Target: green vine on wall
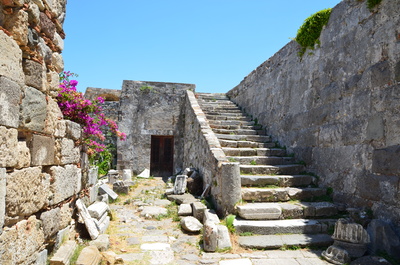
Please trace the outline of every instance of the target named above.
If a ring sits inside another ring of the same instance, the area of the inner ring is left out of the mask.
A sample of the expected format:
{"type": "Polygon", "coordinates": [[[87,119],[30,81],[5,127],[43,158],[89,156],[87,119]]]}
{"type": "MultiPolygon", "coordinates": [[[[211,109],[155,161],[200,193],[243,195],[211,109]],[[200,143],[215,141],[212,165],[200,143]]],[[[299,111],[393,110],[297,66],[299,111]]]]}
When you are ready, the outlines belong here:
{"type": "Polygon", "coordinates": [[[295,39],[301,46],[301,51],[299,52],[299,56],[302,56],[305,52],[308,47],[313,49],[315,44],[320,44],[319,39],[323,26],[328,23],[332,8],[328,8],[330,9],[325,9],[318,12],[312,15],[305,20],[302,26],[298,29],[297,35],[295,39]]]}

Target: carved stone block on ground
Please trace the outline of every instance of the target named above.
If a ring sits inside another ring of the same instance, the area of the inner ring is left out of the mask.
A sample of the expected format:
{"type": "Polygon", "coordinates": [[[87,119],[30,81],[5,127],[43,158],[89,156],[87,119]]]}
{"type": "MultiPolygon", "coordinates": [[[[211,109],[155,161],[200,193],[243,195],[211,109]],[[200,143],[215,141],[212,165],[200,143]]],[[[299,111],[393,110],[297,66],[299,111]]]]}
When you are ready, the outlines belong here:
{"type": "Polygon", "coordinates": [[[94,240],[99,236],[99,232],[97,227],[90,215],[87,209],[83,203],[79,198],[76,202],[76,206],[80,215],[82,218],[88,231],[90,236],[92,240],[94,240]]]}
{"type": "Polygon", "coordinates": [[[343,218],[341,218],[337,222],[336,221],[334,234],[332,236],[333,239],[351,243],[367,244],[371,241],[367,232],[362,226],[362,225],[352,222],[343,218]]]}
{"type": "Polygon", "coordinates": [[[129,192],[129,186],[128,186],[122,181],[118,181],[113,184],[113,191],[119,194],[120,193],[124,194],[128,194],[129,192]]]}
{"type": "Polygon", "coordinates": [[[27,129],[34,131],[41,132],[44,130],[47,113],[47,103],[45,94],[34,88],[30,87],[26,87],[24,92],[25,96],[22,101],[21,108],[20,126],[27,129]]]}
{"type": "Polygon", "coordinates": [[[54,138],[46,136],[38,135],[31,135],[28,139],[27,144],[31,154],[31,165],[34,166],[52,165],[54,164],[55,152],[55,143],[54,138]]]}
{"type": "Polygon", "coordinates": [[[185,193],[187,185],[187,176],[185,175],[179,175],[177,176],[176,177],[174,187],[174,194],[180,195],[185,193]]]}
{"type": "Polygon", "coordinates": [[[140,216],[148,218],[151,218],[163,215],[167,215],[168,212],[166,208],[155,206],[145,206],[140,214],[140,216]]]}
{"type": "Polygon", "coordinates": [[[216,224],[219,224],[220,222],[220,220],[218,216],[214,210],[211,210],[207,209],[204,213],[203,223],[206,223],[208,221],[212,222],[216,224]]]}
{"type": "Polygon", "coordinates": [[[376,254],[380,251],[385,252],[394,257],[400,259],[400,239],[391,226],[391,225],[381,220],[375,219],[369,223],[367,230],[371,238],[371,242],[368,247],[371,253],[376,254]]]}
{"type": "Polygon", "coordinates": [[[100,234],[97,239],[90,242],[89,244],[95,246],[96,246],[99,251],[107,251],[109,249],[110,243],[109,235],[107,234],[100,234]]]}
{"type": "Polygon", "coordinates": [[[37,256],[36,260],[35,265],[47,265],[48,254],[48,250],[46,249],[44,249],[44,250],[37,254],[37,256]]]}
{"type": "Polygon", "coordinates": [[[44,245],[44,236],[40,221],[35,218],[35,216],[31,216],[26,220],[21,221],[16,225],[10,228],[3,232],[0,236],[0,251],[0,260],[0,264],[24,264],[22,263],[30,264],[35,262],[36,258],[35,253],[42,250],[44,245]]]}
{"type": "Polygon", "coordinates": [[[51,193],[49,192],[50,182],[50,176],[47,174],[42,172],[40,167],[33,167],[20,170],[16,170],[7,176],[7,183],[6,206],[8,216],[28,216],[39,211],[48,205],[51,193]]]}
{"type": "Polygon", "coordinates": [[[184,194],[180,195],[170,194],[172,195],[167,195],[167,199],[171,201],[174,201],[179,205],[183,203],[190,204],[193,202],[197,202],[198,200],[193,195],[189,194],[184,194]]]}
{"type": "Polygon", "coordinates": [[[81,169],[74,165],[67,165],[64,167],[58,166],[54,166],[50,168],[48,173],[51,175],[52,181],[50,188],[53,195],[51,202],[52,205],[60,202],[72,196],[81,190],[81,177],[82,179],[81,169]]]}
{"type": "MultiPolygon", "coordinates": [[[[18,128],[19,124],[19,112],[21,100],[21,89],[19,85],[15,82],[5,77],[0,75],[0,86],[2,88],[0,92],[0,125],[16,128],[18,128]]],[[[1,66],[0,67],[0,73],[1,75],[1,66]]],[[[1,36],[0,38],[0,44],[1,42],[1,36]]],[[[2,54],[0,58],[4,55],[2,54]]],[[[3,32],[0,34],[4,34],[3,32]]]]}
{"type": "Polygon", "coordinates": [[[99,251],[96,246],[87,246],[89,247],[85,247],[81,252],[76,262],[76,265],[97,265],[100,263],[101,259],[101,255],[99,251]]]}
{"type": "Polygon", "coordinates": [[[351,259],[350,259],[349,255],[346,250],[334,246],[330,246],[327,250],[322,252],[322,256],[331,263],[336,264],[344,264],[349,263],[351,259]]]}
{"type": "Polygon", "coordinates": [[[87,208],[92,218],[100,219],[108,210],[109,212],[109,207],[106,203],[102,202],[97,202],[91,205],[87,208]]]}
{"type": "Polygon", "coordinates": [[[98,167],[96,166],[92,167],[89,168],[88,177],[88,183],[86,184],[91,185],[95,185],[97,183],[98,179],[98,167]]]}
{"type": "Polygon", "coordinates": [[[18,161],[18,131],[15,129],[7,129],[6,127],[0,126],[0,147],[1,145],[0,152],[0,167],[13,167],[17,165],[18,161]]]}
{"type": "Polygon", "coordinates": [[[99,193],[100,195],[107,194],[110,198],[114,200],[117,199],[118,195],[112,190],[111,190],[107,184],[104,184],[99,187],[99,193]]]}
{"type": "Polygon", "coordinates": [[[68,265],[70,264],[70,260],[75,251],[77,247],[77,243],[74,241],[67,241],[61,246],[50,260],[50,265],[68,265]]]}

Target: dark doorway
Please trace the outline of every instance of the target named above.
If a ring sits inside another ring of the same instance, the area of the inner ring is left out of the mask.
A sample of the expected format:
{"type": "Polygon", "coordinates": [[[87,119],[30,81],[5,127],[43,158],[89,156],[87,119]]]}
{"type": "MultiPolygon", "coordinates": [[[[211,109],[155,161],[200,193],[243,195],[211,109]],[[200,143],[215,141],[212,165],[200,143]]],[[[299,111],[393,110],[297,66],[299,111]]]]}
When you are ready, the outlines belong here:
{"type": "Polygon", "coordinates": [[[174,144],[174,140],[173,136],[151,136],[151,155],[150,174],[155,177],[170,177],[173,173],[173,159],[174,149],[173,151],[174,144]]]}

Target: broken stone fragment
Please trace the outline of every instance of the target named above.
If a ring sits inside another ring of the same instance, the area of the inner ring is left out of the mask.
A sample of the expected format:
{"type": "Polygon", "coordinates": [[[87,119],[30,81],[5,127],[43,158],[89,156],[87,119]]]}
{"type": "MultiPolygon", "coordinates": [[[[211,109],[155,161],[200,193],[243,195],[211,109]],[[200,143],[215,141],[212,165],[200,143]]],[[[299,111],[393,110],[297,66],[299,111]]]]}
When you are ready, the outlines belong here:
{"type": "Polygon", "coordinates": [[[189,216],[181,219],[180,223],[182,227],[185,231],[192,232],[198,232],[202,229],[203,225],[201,224],[199,220],[191,216],[189,216]]]}
{"type": "Polygon", "coordinates": [[[177,176],[176,177],[174,187],[174,194],[180,195],[185,193],[187,184],[187,176],[185,175],[179,175],[177,176]]]}

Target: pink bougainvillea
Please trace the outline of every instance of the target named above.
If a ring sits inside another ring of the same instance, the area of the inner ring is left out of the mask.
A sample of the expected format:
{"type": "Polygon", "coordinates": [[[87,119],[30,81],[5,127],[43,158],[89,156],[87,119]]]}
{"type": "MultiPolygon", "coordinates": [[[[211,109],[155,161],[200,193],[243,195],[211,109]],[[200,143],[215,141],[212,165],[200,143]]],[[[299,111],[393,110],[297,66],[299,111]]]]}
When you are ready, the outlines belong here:
{"type": "Polygon", "coordinates": [[[59,106],[65,118],[80,124],[83,129],[83,141],[88,147],[88,154],[91,158],[97,153],[101,152],[105,149],[105,145],[101,143],[106,139],[103,132],[108,126],[111,130],[111,132],[115,134],[119,139],[124,140],[126,139],[126,135],[118,130],[117,124],[113,121],[105,117],[100,103],[104,103],[104,99],[100,97],[92,101],[84,98],[83,94],[76,89],[78,81],[74,80],[70,80],[70,77],[77,76],[69,71],[60,74],[60,88],[57,100],[59,106]]]}

